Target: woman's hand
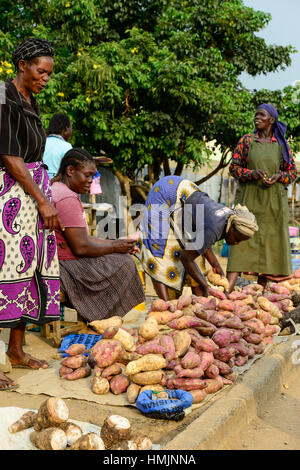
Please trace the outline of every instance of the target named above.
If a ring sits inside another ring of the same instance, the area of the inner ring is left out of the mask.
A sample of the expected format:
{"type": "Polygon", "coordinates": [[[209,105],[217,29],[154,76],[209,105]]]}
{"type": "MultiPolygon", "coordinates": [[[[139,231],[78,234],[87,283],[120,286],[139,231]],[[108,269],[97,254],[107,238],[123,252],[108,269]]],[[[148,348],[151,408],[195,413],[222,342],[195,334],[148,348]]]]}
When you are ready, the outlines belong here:
{"type": "Polygon", "coordinates": [[[225,277],[225,275],[220,265],[215,265],[217,266],[213,266],[212,269],[214,273],[221,275],[221,277],[225,277]]]}
{"type": "Polygon", "coordinates": [[[265,179],[267,175],[265,174],[267,173],[261,170],[257,169],[258,170],[253,170],[251,174],[254,180],[265,179]]]}
{"type": "Polygon", "coordinates": [[[44,200],[38,203],[38,209],[44,223],[43,225],[43,229],[48,229],[52,231],[56,228],[57,228],[63,231],[65,230],[57,211],[53,205],[46,199],[44,199],[44,200]]]}
{"type": "Polygon", "coordinates": [[[134,240],[127,238],[121,238],[113,241],[113,251],[117,253],[133,253],[137,250],[135,250],[136,246],[136,240],[134,240]]]}
{"type": "Polygon", "coordinates": [[[265,186],[268,187],[272,186],[275,183],[280,179],[281,175],[280,173],[276,173],[269,178],[264,178],[263,181],[265,186]]]}

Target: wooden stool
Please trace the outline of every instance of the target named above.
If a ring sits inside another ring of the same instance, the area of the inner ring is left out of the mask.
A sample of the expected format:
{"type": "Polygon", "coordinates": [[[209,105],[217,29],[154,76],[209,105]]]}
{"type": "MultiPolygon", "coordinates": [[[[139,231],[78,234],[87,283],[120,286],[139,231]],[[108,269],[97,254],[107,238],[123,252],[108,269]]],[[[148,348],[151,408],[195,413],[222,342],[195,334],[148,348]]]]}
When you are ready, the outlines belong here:
{"type": "MultiPolygon", "coordinates": [[[[75,332],[79,332],[83,329],[86,330],[86,324],[76,312],[78,321],[71,321],[59,320],[52,322],[46,324],[41,326],[41,330],[40,332],[42,336],[48,339],[52,339],[56,347],[60,345],[62,338],[67,335],[75,332]]],[[[67,304],[67,299],[62,291],[60,291],[60,300],[61,304],[67,304]]]]}

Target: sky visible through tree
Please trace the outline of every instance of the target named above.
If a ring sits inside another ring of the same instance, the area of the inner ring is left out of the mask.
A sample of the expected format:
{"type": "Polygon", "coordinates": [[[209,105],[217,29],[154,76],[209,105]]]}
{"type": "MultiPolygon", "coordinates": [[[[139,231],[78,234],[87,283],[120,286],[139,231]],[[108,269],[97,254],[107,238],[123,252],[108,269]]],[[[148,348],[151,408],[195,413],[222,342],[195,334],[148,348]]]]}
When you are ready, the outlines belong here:
{"type": "Polygon", "coordinates": [[[250,89],[260,89],[264,88],[272,90],[280,89],[293,84],[296,80],[300,81],[300,39],[299,30],[300,4],[300,0],[286,0],[283,2],[280,0],[244,0],[244,4],[254,9],[266,12],[272,14],[272,19],[266,28],[260,31],[257,35],[264,38],[268,44],[275,44],[284,46],[291,45],[297,49],[297,53],[292,54],[292,65],[285,70],[254,77],[244,73],[240,76],[243,85],[250,89]]]}

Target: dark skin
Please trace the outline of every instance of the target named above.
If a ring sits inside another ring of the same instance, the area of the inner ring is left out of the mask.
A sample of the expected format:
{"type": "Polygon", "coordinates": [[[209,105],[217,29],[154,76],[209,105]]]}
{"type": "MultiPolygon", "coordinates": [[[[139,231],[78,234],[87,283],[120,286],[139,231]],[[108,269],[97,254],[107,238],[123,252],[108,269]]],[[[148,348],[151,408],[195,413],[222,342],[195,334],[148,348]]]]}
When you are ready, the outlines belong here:
{"type": "Polygon", "coordinates": [[[68,125],[65,129],[62,130],[61,135],[64,139],[64,140],[68,141],[70,138],[72,134],[72,125],[71,123],[69,127],[68,125]]]}
{"type": "MultiPolygon", "coordinates": [[[[275,118],[270,115],[266,110],[262,108],[258,108],[255,114],[254,121],[255,126],[258,135],[263,142],[265,141],[268,142],[273,135],[273,125],[275,122],[275,118]]],[[[279,180],[281,176],[279,172],[275,174],[268,178],[266,172],[258,169],[252,171],[252,176],[256,181],[261,179],[265,187],[269,188],[279,180]]],[[[233,290],[238,277],[242,273],[236,272],[227,272],[227,278],[229,282],[229,294],[233,290]]],[[[264,286],[265,286],[266,282],[264,276],[258,278],[258,282],[264,286]]]]}
{"type": "MultiPolygon", "coordinates": [[[[52,231],[57,227],[64,231],[64,228],[57,211],[48,200],[33,180],[22,158],[17,156],[1,155],[1,162],[26,191],[33,197],[37,204],[39,212],[43,220],[43,228],[52,231]]],[[[20,60],[18,64],[18,72],[13,82],[19,92],[31,105],[31,93],[38,94],[47,85],[53,70],[53,59],[50,57],[39,57],[30,61],[20,60]]],[[[11,330],[7,354],[12,365],[25,365],[33,369],[48,368],[48,362],[34,358],[23,351],[23,342],[26,323],[21,321],[16,327],[11,330]]],[[[0,374],[0,388],[6,389],[16,384],[3,374],[0,374]]]]}
{"type": "MultiPolygon", "coordinates": [[[[195,295],[207,297],[209,294],[208,289],[209,287],[195,260],[199,255],[198,251],[194,250],[183,250],[181,253],[181,261],[186,271],[198,284],[198,286],[193,287],[192,290],[195,295]]],[[[249,238],[239,232],[232,226],[231,226],[227,233],[224,231],[223,235],[228,245],[234,245],[240,243],[240,242],[249,238]]],[[[218,261],[211,248],[209,248],[204,254],[204,256],[211,265],[214,272],[223,276],[225,275],[218,261]]],[[[153,285],[159,298],[165,300],[169,300],[168,289],[166,285],[152,279],[153,285]]]]}
{"type": "MultiPolygon", "coordinates": [[[[114,253],[132,253],[136,251],[136,241],[129,238],[122,238],[114,240],[100,239],[88,235],[85,228],[75,227],[66,227],[64,233],[64,235],[74,254],[79,257],[96,257],[114,253]]],[[[60,181],[73,191],[79,194],[84,194],[89,193],[92,179],[96,171],[96,167],[94,161],[87,161],[76,167],[71,165],[67,167],[64,175],[62,175],[60,181]]]]}

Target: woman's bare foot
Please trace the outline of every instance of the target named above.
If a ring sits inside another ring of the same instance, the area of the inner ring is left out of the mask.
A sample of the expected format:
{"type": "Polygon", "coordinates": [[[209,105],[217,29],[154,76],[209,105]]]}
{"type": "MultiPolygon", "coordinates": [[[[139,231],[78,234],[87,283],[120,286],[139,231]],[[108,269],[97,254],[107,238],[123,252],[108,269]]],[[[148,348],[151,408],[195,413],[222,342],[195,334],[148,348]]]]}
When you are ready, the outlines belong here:
{"type": "Polygon", "coordinates": [[[4,373],[0,372],[0,391],[8,391],[12,389],[14,389],[18,387],[18,384],[14,381],[7,377],[4,373]]]}
{"type": "Polygon", "coordinates": [[[37,359],[33,357],[29,354],[24,352],[20,355],[17,356],[10,353],[9,349],[7,352],[7,357],[8,355],[12,367],[16,367],[34,369],[38,369],[42,368],[43,369],[48,368],[48,364],[46,361],[37,359]]]}

